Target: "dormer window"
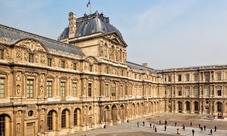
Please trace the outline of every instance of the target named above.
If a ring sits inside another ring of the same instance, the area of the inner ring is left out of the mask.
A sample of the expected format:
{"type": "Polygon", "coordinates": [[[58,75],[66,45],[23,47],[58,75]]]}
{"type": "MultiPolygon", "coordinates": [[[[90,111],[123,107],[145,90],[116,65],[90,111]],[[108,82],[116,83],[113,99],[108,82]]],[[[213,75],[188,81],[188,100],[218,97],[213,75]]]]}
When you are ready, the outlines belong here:
{"type": "Polygon", "coordinates": [[[92,72],[92,70],[93,66],[91,65],[89,65],[89,71],[92,72]]]}
{"type": "Polygon", "coordinates": [[[51,68],[52,64],[52,59],[50,58],[48,58],[48,66],[50,66],[51,68]]]}
{"type": "Polygon", "coordinates": [[[61,62],[61,68],[65,68],[65,61],[63,59],[61,62]]]}
{"type": "Polygon", "coordinates": [[[29,61],[30,63],[34,63],[34,54],[30,53],[29,54],[29,61]]]}
{"type": "Polygon", "coordinates": [[[75,63],[73,63],[73,70],[77,70],[76,66],[77,68],[77,64],[75,63]]]}

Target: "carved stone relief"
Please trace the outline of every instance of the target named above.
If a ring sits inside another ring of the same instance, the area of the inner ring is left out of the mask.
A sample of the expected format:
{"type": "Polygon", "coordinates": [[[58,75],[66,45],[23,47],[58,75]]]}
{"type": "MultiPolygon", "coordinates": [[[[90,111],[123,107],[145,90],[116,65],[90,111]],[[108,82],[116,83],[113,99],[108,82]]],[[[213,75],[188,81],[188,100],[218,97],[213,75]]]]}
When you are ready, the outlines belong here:
{"type": "Polygon", "coordinates": [[[33,52],[40,51],[44,52],[45,50],[41,45],[41,44],[33,40],[22,40],[24,41],[20,41],[20,42],[16,44],[19,46],[20,46],[24,47],[28,49],[28,51],[33,52]]]}
{"type": "Polygon", "coordinates": [[[18,49],[16,52],[16,57],[20,60],[22,60],[22,53],[21,49],[18,49]]]}

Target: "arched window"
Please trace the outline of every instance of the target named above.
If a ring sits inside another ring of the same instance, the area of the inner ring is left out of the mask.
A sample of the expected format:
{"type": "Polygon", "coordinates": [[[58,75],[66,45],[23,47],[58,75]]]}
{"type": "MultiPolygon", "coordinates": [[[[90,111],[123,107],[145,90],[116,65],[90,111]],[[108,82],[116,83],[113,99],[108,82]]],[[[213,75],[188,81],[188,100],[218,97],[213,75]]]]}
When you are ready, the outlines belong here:
{"type": "Polygon", "coordinates": [[[53,130],[53,111],[49,111],[49,113],[47,115],[47,130],[53,130]]]}
{"type": "Polygon", "coordinates": [[[0,134],[1,136],[5,136],[5,115],[0,115],[0,134]]]}
{"type": "Polygon", "coordinates": [[[190,102],[186,102],[186,110],[189,111],[190,109],[190,102]]]}
{"type": "Polygon", "coordinates": [[[62,111],[61,120],[61,128],[66,128],[66,109],[62,111]]]}
{"type": "Polygon", "coordinates": [[[199,110],[198,106],[199,108],[198,104],[199,106],[198,102],[194,102],[194,110],[197,111],[199,110]]]}
{"type": "Polygon", "coordinates": [[[221,102],[217,102],[217,110],[218,112],[222,112],[222,103],[221,102]]]}
{"type": "Polygon", "coordinates": [[[74,112],[74,126],[78,125],[78,115],[77,117],[78,113],[77,115],[78,109],[75,109],[74,112]]]}

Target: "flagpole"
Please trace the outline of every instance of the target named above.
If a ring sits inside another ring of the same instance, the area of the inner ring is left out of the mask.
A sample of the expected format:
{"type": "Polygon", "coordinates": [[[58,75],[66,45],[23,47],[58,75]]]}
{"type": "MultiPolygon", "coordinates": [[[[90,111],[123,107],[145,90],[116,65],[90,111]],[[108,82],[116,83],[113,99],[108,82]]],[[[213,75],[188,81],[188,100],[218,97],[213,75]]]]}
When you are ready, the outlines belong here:
{"type": "Polygon", "coordinates": [[[91,13],[91,0],[90,1],[90,15],[91,13]]]}

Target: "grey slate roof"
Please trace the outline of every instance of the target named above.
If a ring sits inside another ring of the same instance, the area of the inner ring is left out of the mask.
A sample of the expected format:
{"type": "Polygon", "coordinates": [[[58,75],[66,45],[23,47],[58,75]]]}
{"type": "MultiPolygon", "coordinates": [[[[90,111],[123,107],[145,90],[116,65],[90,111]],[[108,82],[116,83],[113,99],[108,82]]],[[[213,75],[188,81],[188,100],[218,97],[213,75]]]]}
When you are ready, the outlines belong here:
{"type": "MultiPolygon", "coordinates": [[[[83,36],[92,34],[100,32],[104,34],[110,33],[112,32],[116,32],[123,40],[123,37],[118,29],[109,23],[109,19],[108,17],[104,17],[102,13],[100,14],[96,11],[95,13],[88,15],[85,14],[84,17],[78,18],[76,20],[76,30],[75,37],[83,36]]],[[[69,29],[70,28],[66,27],[59,36],[58,39],[59,40],[63,39],[68,38],[68,35],[69,29]]]]}
{"type": "Polygon", "coordinates": [[[11,39],[16,41],[27,38],[31,38],[39,41],[48,49],[52,49],[77,55],[81,56],[85,56],[81,49],[82,48],[80,48],[76,46],[71,45],[62,43],[58,41],[44,37],[30,33],[20,30],[6,26],[0,24],[0,36],[3,37],[11,39]]]}
{"type": "Polygon", "coordinates": [[[152,69],[154,68],[145,67],[143,66],[132,62],[126,61],[127,66],[131,68],[132,69],[144,72],[144,74],[147,70],[150,71],[152,73],[157,73],[156,70],[152,69]]]}

